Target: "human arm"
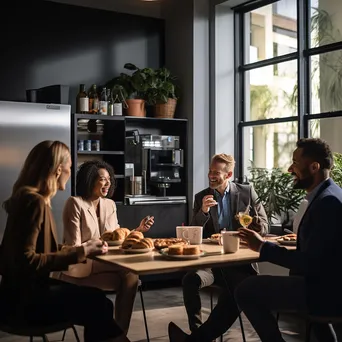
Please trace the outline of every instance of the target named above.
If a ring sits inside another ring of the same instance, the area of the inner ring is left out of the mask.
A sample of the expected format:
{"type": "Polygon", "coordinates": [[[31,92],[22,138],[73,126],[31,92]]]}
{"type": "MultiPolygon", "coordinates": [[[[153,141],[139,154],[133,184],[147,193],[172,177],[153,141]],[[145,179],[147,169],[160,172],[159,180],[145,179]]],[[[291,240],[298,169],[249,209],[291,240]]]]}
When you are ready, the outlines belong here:
{"type": "Polygon", "coordinates": [[[261,236],[265,236],[268,232],[269,230],[268,219],[264,208],[262,204],[258,200],[258,196],[253,186],[251,186],[250,189],[250,197],[251,201],[252,209],[254,213],[253,218],[253,220],[249,227],[250,229],[254,230],[260,234],[261,236]]]}
{"type": "Polygon", "coordinates": [[[79,246],[82,244],[81,229],[81,208],[77,200],[73,197],[69,197],[65,204],[63,212],[64,239],[64,244],[68,246],[79,246]]]}
{"type": "Polygon", "coordinates": [[[210,212],[204,213],[206,212],[202,211],[203,199],[205,200],[206,196],[203,197],[198,194],[195,197],[193,211],[192,219],[191,220],[190,225],[195,226],[203,226],[206,224],[210,217],[210,212]]]}

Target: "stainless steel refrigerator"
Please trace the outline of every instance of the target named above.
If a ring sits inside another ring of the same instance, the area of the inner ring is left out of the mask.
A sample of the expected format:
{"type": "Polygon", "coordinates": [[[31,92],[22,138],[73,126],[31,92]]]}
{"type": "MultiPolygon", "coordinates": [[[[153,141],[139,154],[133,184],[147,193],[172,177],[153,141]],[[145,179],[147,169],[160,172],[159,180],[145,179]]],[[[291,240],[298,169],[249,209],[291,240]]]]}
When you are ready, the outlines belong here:
{"type": "MultiPolygon", "coordinates": [[[[2,203],[10,196],[13,185],[17,178],[26,157],[31,149],[38,143],[45,140],[59,140],[70,146],[70,119],[71,107],[68,105],[44,104],[0,101],[0,242],[2,239],[6,222],[6,213],[2,207],[2,203]]],[[[71,194],[70,180],[65,191],[59,191],[52,202],[52,207],[57,226],[59,240],[61,241],[63,233],[62,220],[62,212],[65,201],[71,194]]]]}

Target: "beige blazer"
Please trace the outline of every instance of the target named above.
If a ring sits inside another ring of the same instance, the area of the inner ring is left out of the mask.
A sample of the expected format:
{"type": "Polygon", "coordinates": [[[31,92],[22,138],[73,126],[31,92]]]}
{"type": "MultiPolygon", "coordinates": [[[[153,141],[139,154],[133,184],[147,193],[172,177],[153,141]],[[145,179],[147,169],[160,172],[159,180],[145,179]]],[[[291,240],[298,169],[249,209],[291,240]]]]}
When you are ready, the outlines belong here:
{"type": "MultiPolygon", "coordinates": [[[[114,201],[110,199],[100,198],[99,207],[100,216],[98,220],[96,212],[91,202],[77,196],[78,197],[70,197],[66,202],[63,213],[64,233],[64,244],[71,246],[78,246],[91,239],[98,238],[106,231],[112,231],[120,227],[118,223],[117,214],[117,209],[114,201]]],[[[76,265],[70,265],[68,271],[63,273],[69,276],[81,278],[89,276],[91,274],[93,261],[88,259],[83,263],[76,265]]]]}

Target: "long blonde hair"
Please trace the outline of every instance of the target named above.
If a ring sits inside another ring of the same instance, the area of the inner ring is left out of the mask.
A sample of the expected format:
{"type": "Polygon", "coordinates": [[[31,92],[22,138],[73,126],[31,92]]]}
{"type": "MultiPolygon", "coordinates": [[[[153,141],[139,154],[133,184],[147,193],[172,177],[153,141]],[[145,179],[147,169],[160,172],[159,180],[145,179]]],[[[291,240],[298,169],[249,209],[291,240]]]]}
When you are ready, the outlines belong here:
{"type": "Polygon", "coordinates": [[[38,144],[31,150],[26,159],[18,178],[13,187],[11,197],[3,203],[3,207],[8,212],[10,202],[14,198],[25,188],[31,192],[41,194],[45,199],[49,206],[51,198],[54,197],[58,189],[58,185],[57,170],[59,166],[65,164],[70,154],[69,147],[62,142],[46,140],[38,144]]]}

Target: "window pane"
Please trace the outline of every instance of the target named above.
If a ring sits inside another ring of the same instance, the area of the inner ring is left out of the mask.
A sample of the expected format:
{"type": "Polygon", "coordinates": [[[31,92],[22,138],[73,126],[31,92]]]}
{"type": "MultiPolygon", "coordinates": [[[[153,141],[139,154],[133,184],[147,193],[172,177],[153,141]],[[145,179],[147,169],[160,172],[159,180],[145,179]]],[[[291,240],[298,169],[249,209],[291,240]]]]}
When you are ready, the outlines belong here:
{"type": "Polygon", "coordinates": [[[282,0],[282,1],[262,7],[245,14],[245,30],[247,37],[245,37],[246,44],[245,59],[246,64],[255,62],[283,55],[297,51],[297,11],[296,0],[282,0]]]}
{"type": "Polygon", "coordinates": [[[286,62],[247,71],[245,75],[246,79],[246,112],[245,121],[274,118],[285,117],[297,115],[297,60],[286,62]]]}
{"type": "Polygon", "coordinates": [[[309,128],[310,137],[324,139],[330,146],[333,152],[337,152],[342,153],[342,137],[341,133],[342,129],[342,117],[337,117],[335,118],[317,119],[309,121],[309,128]]]}
{"type": "Polygon", "coordinates": [[[248,127],[244,128],[244,155],[244,174],[248,176],[250,167],[271,168],[278,167],[286,171],[292,162],[292,154],[296,146],[297,136],[297,121],[276,124],[272,124],[261,126],[248,127]]]}
{"type": "Polygon", "coordinates": [[[342,110],[342,50],[337,50],[337,51],[316,55],[311,57],[311,112],[314,114],[324,112],[328,112],[342,110]]]}
{"type": "Polygon", "coordinates": [[[310,24],[311,38],[311,47],[316,47],[338,42],[342,40],[342,24],[341,20],[342,14],[342,1],[338,0],[311,0],[311,20],[310,24]]]}

